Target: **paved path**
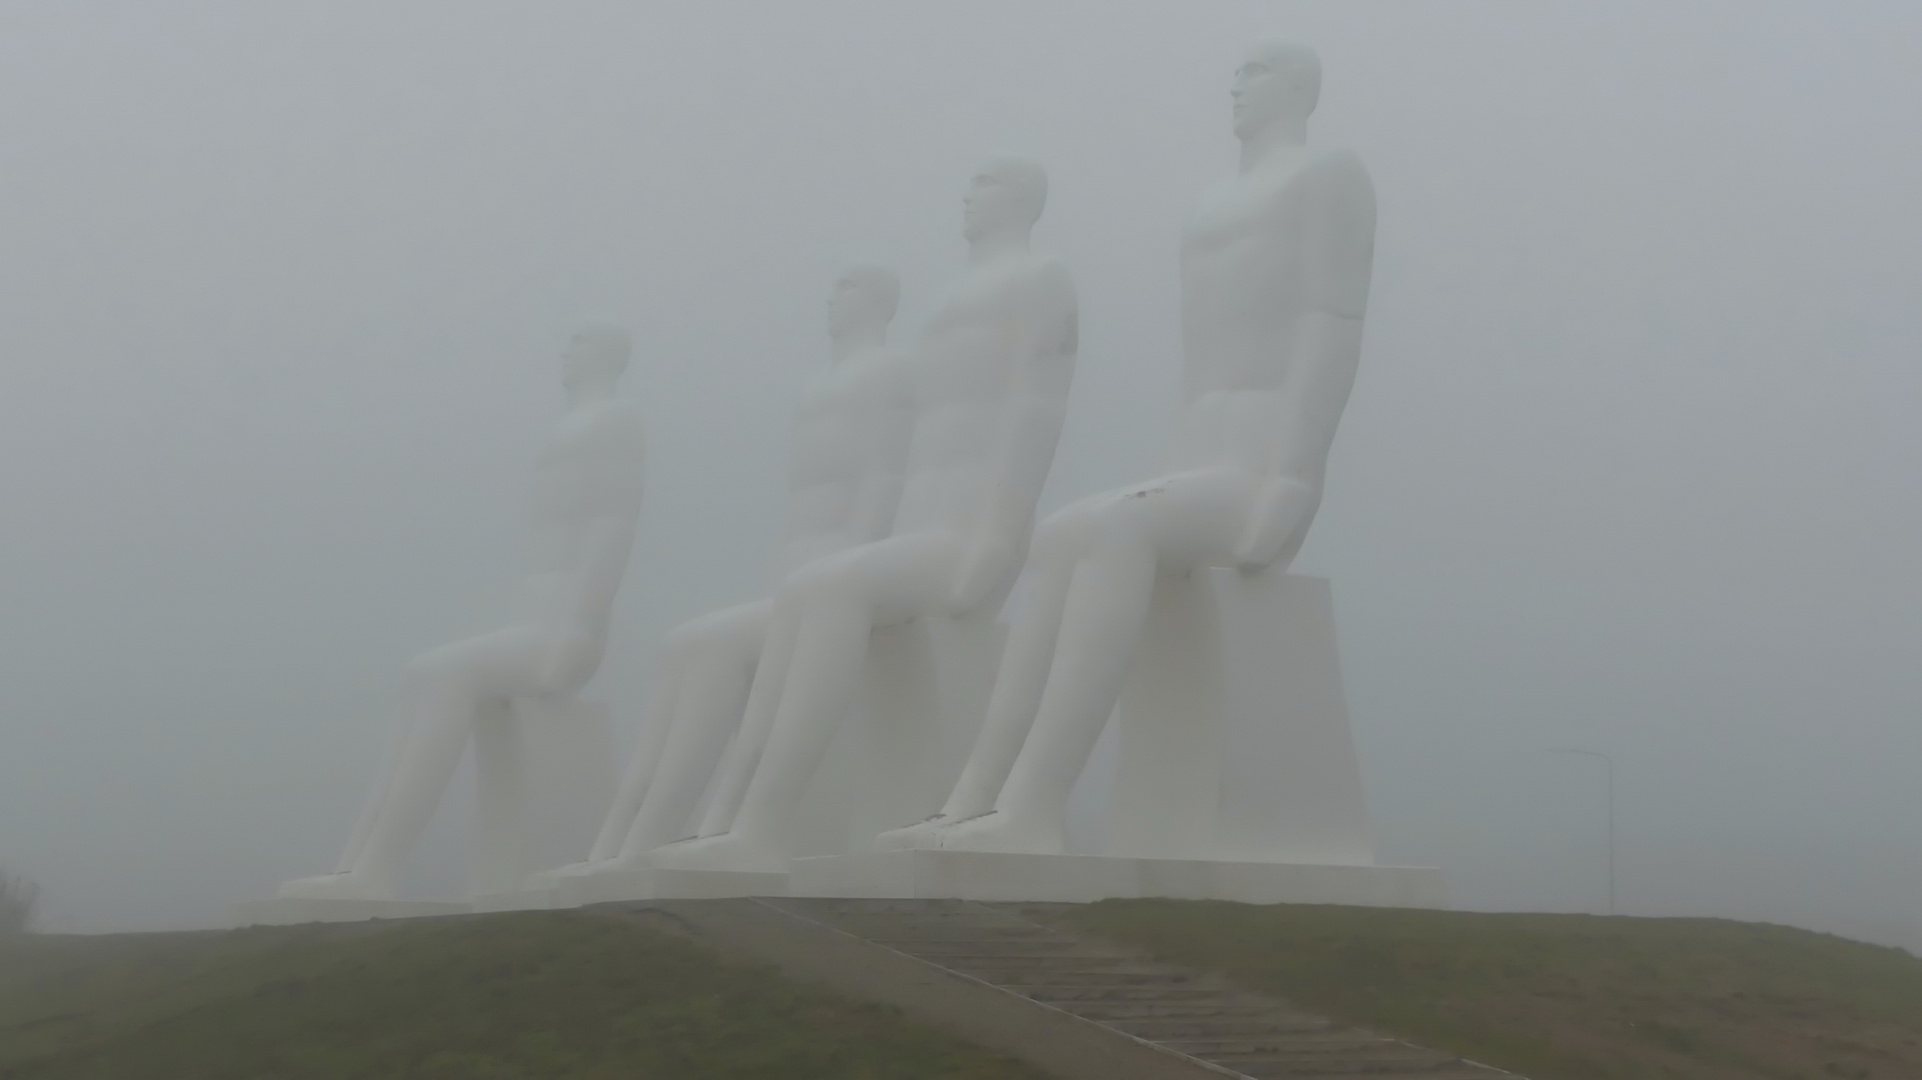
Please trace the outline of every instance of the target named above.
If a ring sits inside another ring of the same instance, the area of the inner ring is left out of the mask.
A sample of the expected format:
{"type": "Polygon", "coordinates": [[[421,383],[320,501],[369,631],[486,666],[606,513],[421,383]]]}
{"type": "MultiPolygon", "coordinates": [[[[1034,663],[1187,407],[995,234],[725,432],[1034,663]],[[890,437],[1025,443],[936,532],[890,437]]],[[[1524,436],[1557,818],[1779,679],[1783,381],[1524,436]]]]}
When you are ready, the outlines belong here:
{"type": "Polygon", "coordinates": [[[792,977],[828,983],[850,994],[896,1005],[915,1017],[1068,1078],[1115,1080],[1240,1077],[1244,1080],[1387,1077],[1415,1080],[1504,1080],[1509,1074],[1302,1012],[1285,1001],[1233,988],[1217,977],[1157,963],[1118,947],[1061,932],[1028,917],[1036,905],[914,900],[824,900],[784,898],[740,901],[666,901],[620,907],[630,914],[669,920],[701,937],[778,964],[792,977]]]}

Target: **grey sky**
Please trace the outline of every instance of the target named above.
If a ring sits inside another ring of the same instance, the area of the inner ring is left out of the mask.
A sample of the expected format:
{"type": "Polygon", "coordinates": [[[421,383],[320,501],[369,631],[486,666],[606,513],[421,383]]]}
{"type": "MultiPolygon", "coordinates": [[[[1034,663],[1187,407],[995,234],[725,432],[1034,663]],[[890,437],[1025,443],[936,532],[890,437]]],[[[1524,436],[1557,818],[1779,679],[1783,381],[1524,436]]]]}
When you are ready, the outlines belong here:
{"type": "MultiPolygon", "coordinates": [[[[902,342],[962,260],[958,196],[975,161],[999,149],[1039,156],[1053,184],[1037,241],[1073,267],[1082,297],[1082,351],[1070,421],[1045,505],[1146,474],[1176,390],[1175,237],[1194,191],[1234,163],[1226,83],[1245,43],[1277,31],[1317,45],[1328,75],[1312,138],[1360,150],[1380,192],[1379,248],[1362,374],[1338,440],[1324,510],[1297,568],[1334,580],[1352,708],[1385,857],[1443,864],[1464,907],[1596,909],[1603,903],[1600,769],[1549,746],[1608,750],[1620,765],[1622,908],[1782,920],[1922,947],[1922,530],[1921,142],[1914,135],[1922,18],[1910,4],[809,3],[46,2],[0,6],[0,516],[0,860],[42,880],[54,929],[204,924],[284,878],[327,868],[375,768],[398,664],[504,612],[516,571],[528,459],[560,405],[553,358],[574,323],[612,317],[635,328],[640,360],[626,391],[647,406],[654,439],[643,534],[597,693],[632,725],[660,634],[682,619],[765,588],[788,414],[806,368],[824,359],[823,300],[836,266],[877,257],[903,273],[902,342]]],[[[416,887],[451,882],[461,829],[451,806],[416,887]]]]}

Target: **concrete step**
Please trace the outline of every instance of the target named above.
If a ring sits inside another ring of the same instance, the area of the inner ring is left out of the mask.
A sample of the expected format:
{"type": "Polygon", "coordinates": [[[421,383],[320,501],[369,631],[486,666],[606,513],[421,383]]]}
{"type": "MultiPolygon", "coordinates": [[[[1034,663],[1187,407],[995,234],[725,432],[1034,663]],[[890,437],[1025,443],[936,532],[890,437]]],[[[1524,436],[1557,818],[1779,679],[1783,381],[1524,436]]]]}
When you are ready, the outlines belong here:
{"type": "Polygon", "coordinates": [[[1379,1050],[1356,1050],[1325,1054],[1274,1053],[1242,1055],[1194,1055],[1202,1059],[1260,1079],[1303,1076],[1346,1077],[1381,1075],[1399,1075],[1422,1076],[1444,1070],[1460,1070],[1464,1064],[1458,1057],[1408,1048],[1404,1053],[1379,1050]]]}
{"type": "Polygon", "coordinates": [[[1073,952],[1015,952],[987,951],[960,953],[949,953],[916,948],[909,951],[916,955],[970,965],[976,968],[1006,970],[1066,970],[1074,968],[1092,971],[1169,970],[1162,966],[1145,963],[1140,958],[1123,955],[1086,955],[1073,952]]]}
{"type": "Polygon", "coordinates": [[[1256,1035],[1227,1033],[1157,1040],[1189,1054],[1214,1060],[1234,1056],[1253,1058],[1271,1054],[1296,1055],[1343,1053],[1387,1048],[1397,1050],[1405,1045],[1378,1037],[1352,1031],[1329,1030],[1320,1032],[1266,1032],[1256,1035]]]}
{"type": "Polygon", "coordinates": [[[1018,990],[1022,995],[1067,1007],[1071,1001],[1105,1005],[1115,1003],[1155,1003],[1222,1006],[1238,997],[1233,991],[1215,987],[1178,985],[1141,985],[1095,986],[1072,984],[1040,984],[1018,990]]]}
{"type": "Polygon", "coordinates": [[[1212,1038],[1231,1039],[1237,1036],[1276,1036],[1302,1035],[1333,1030],[1333,1024],[1314,1017],[1281,1015],[1265,1004],[1251,1004],[1244,1013],[1216,1009],[1197,1012],[1171,1012],[1154,1006],[1127,1006],[1113,1010],[1101,1019],[1137,1037],[1172,1043],[1190,1039],[1212,1038]]]}
{"type": "Polygon", "coordinates": [[[1195,983],[1195,976],[1176,971],[1132,968],[1110,969],[1092,969],[1077,965],[1072,967],[1026,967],[1008,968],[976,966],[972,963],[949,965],[955,969],[996,984],[1016,989],[1041,986],[1119,987],[1126,986],[1187,986],[1195,983]]]}
{"type": "Polygon", "coordinates": [[[1118,992],[1081,994],[1077,1008],[1099,1011],[1102,1015],[1122,1019],[1153,1020],[1188,1020],[1201,1017],[1214,1016],[1225,1018],[1252,1017],[1267,1019],[1305,1019],[1285,1003],[1212,985],[1195,987],[1170,987],[1163,993],[1118,992]]]}
{"type": "Polygon", "coordinates": [[[1056,938],[1017,938],[1010,936],[995,938],[900,938],[881,938],[875,937],[868,941],[931,957],[1089,957],[1103,959],[1141,959],[1118,949],[1114,951],[1098,951],[1078,942],[1056,938]]]}
{"type": "Polygon", "coordinates": [[[1081,939],[1032,920],[1053,909],[1049,905],[976,903],[962,901],[786,900],[782,908],[845,932],[1135,1038],[1149,1041],[1187,1059],[1262,1080],[1350,1080],[1374,1076],[1416,1077],[1422,1080],[1497,1080],[1505,1074],[1471,1065],[1448,1053],[1426,1050],[1300,1012],[1284,1001],[1231,987],[1220,978],[1165,965],[1115,945],[1081,939]]]}

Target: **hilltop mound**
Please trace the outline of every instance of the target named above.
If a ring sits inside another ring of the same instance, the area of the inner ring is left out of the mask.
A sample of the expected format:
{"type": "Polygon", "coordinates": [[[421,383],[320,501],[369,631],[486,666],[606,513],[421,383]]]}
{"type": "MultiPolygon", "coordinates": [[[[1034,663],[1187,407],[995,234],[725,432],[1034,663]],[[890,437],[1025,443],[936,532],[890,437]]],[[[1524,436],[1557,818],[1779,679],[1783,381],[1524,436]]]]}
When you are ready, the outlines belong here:
{"type": "Polygon", "coordinates": [[[893,1010],[787,982],[770,968],[739,963],[634,918],[588,913],[526,913],[406,922],[254,929],[215,933],[23,938],[0,942],[0,1078],[11,1080],[174,1078],[257,1080],[358,1077],[487,1080],[819,1078],[1033,1080],[1041,1073],[905,1020],[893,1010]]]}
{"type": "Polygon", "coordinates": [[[1419,911],[1304,905],[1255,906],[1208,902],[1129,900],[1053,910],[1041,916],[1065,928],[1117,940],[1172,963],[1220,971],[1247,987],[1290,999],[1302,1007],[1543,1080],[1626,1080],[1648,1076],[1720,1080],[1760,1077],[1860,1080],[1922,1077],[1922,961],[1905,952],[1784,927],[1719,920],[1419,911]]]}

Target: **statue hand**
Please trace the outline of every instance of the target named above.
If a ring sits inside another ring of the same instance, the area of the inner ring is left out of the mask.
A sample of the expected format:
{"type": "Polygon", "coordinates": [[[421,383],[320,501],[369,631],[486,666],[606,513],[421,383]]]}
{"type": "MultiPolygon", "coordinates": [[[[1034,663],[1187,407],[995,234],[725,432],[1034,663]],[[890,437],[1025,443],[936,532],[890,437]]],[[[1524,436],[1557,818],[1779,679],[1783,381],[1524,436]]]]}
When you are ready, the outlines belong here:
{"type": "Polygon", "coordinates": [[[990,594],[1002,581],[1008,563],[1017,557],[1011,546],[996,539],[981,538],[970,544],[963,556],[950,591],[949,604],[952,615],[971,614],[990,599],[990,594]]]}
{"type": "Polygon", "coordinates": [[[1233,554],[1236,565],[1242,572],[1252,573],[1265,569],[1278,558],[1285,544],[1298,532],[1314,509],[1314,492],[1308,485],[1291,477],[1280,477],[1271,481],[1255,500],[1233,554]]]}
{"type": "Polygon", "coordinates": [[[571,629],[559,633],[549,648],[541,669],[540,684],[552,694],[563,695],[574,693],[590,679],[597,669],[602,655],[602,641],[596,636],[577,629],[571,629]]]}

